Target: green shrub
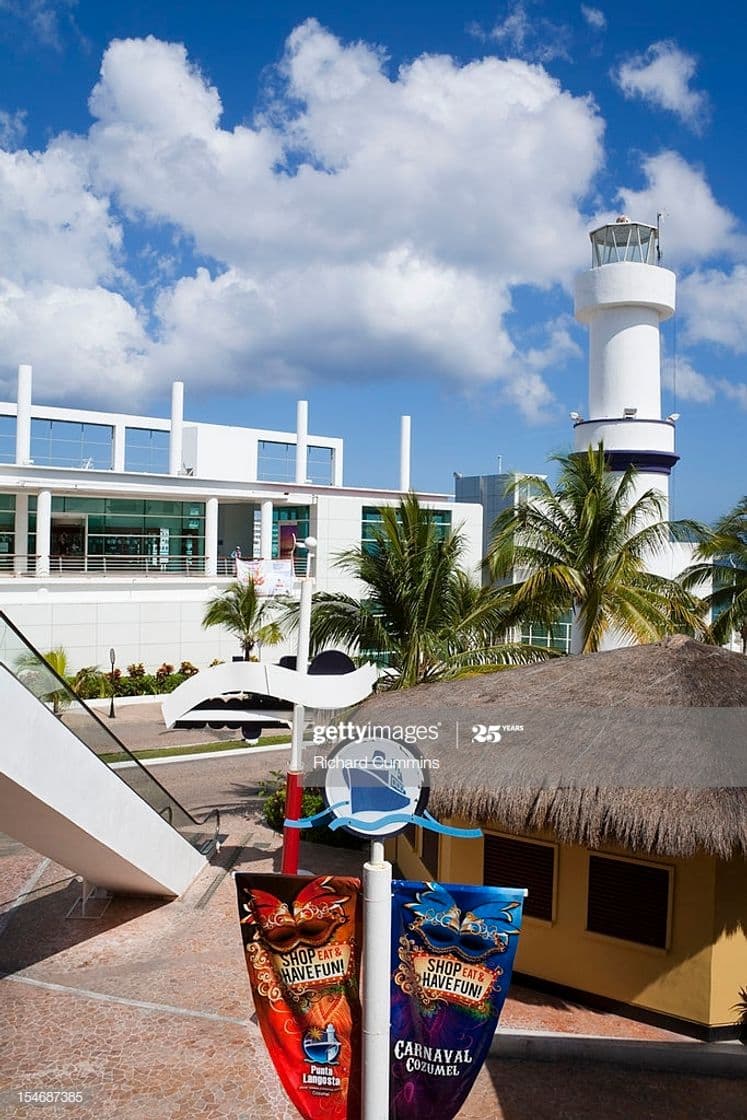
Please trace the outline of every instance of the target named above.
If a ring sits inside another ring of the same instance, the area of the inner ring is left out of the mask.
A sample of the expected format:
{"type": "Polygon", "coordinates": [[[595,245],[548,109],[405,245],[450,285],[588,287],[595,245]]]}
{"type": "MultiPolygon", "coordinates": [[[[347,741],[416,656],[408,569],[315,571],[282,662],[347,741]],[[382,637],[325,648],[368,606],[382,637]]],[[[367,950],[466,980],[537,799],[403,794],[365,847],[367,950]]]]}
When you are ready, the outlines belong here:
{"type": "MultiPolygon", "coordinates": [[[[285,815],[286,791],[285,786],[286,780],[285,773],[278,771],[272,771],[269,778],[259,783],[258,792],[262,803],[261,813],[266,825],[277,832],[282,832],[285,815]]],[[[325,824],[302,830],[302,840],[317,843],[335,847],[362,848],[364,841],[342,830],[332,831],[325,824]]],[[[307,788],[303,790],[301,816],[309,817],[321,811],[326,807],[322,791],[317,788],[307,788]]]]}
{"type": "Polygon", "coordinates": [[[69,681],[73,689],[80,698],[86,700],[110,696],[111,687],[107,675],[96,666],[87,666],[81,668],[69,681]]]}

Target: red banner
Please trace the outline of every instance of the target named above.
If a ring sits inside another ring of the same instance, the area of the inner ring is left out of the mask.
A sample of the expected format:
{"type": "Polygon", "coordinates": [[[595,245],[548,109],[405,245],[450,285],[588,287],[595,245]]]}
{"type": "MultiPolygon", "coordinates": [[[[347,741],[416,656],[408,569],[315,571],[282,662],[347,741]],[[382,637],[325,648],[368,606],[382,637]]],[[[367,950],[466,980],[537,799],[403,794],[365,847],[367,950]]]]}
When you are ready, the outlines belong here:
{"type": "Polygon", "coordinates": [[[360,1113],[360,1013],[359,994],[360,880],[336,876],[310,877],[238,873],[236,878],[240,919],[249,977],[259,1024],[270,1055],[287,1094],[305,1120],[358,1120],[360,1113]]]}

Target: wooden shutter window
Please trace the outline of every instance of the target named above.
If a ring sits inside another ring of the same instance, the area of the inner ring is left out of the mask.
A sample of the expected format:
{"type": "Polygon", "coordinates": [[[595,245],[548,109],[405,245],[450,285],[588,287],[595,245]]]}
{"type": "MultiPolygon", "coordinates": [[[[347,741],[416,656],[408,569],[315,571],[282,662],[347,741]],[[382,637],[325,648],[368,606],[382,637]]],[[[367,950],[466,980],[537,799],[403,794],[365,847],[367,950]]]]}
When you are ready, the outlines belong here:
{"type": "Polygon", "coordinates": [[[589,876],[587,918],[587,930],[644,945],[660,948],[667,948],[670,880],[670,874],[667,868],[591,854],[589,861],[589,876]]]}
{"type": "Polygon", "coordinates": [[[421,859],[426,868],[435,881],[438,879],[439,865],[439,835],[429,829],[421,829],[421,859]]]}
{"type": "Polygon", "coordinates": [[[485,834],[483,880],[486,885],[526,888],[529,892],[524,905],[524,914],[547,921],[553,920],[553,892],[555,865],[555,848],[551,845],[485,834]]]}

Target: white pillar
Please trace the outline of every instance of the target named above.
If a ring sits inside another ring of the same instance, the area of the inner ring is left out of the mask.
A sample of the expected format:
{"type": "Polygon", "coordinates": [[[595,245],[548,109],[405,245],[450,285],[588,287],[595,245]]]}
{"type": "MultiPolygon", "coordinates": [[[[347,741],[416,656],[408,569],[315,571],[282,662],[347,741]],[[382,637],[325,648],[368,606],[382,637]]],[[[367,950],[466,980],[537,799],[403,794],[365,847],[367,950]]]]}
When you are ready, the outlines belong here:
{"type": "Polygon", "coordinates": [[[23,364],[18,366],[17,397],[16,444],[16,465],[25,465],[31,460],[31,414],[32,392],[32,365],[23,364]]]}
{"type": "Polygon", "coordinates": [[[400,484],[399,489],[404,492],[410,491],[411,485],[411,417],[404,414],[401,418],[400,445],[400,484]]]}
{"type": "Polygon", "coordinates": [[[44,490],[39,493],[37,501],[36,530],[36,575],[43,577],[49,575],[50,567],[51,521],[51,491],[44,490]]]}
{"type": "Polygon", "coordinates": [[[340,488],[343,484],[343,448],[341,443],[333,449],[332,456],[333,478],[333,485],[340,488]]]}
{"type": "Polygon", "coordinates": [[[14,541],[14,570],[16,574],[25,574],[28,566],[28,494],[19,492],[15,498],[14,541]]]}
{"type": "Polygon", "coordinates": [[[264,500],[261,504],[260,531],[260,553],[262,559],[272,559],[273,518],[273,504],[272,500],[264,500]]]}
{"type": "Polygon", "coordinates": [[[384,858],[383,842],[374,839],[371,845],[371,854],[363,869],[364,922],[363,928],[362,999],[362,1115],[365,1120],[386,1120],[389,1116],[390,1029],[390,997],[391,975],[390,953],[391,931],[391,866],[384,858]]]}
{"type": "Polygon", "coordinates": [[[205,576],[217,576],[218,546],[218,500],[215,496],[207,499],[205,513],[205,576]]]}
{"type": "Polygon", "coordinates": [[[183,456],[183,416],[184,386],[182,381],[175,381],[172,385],[171,410],[171,420],[169,450],[169,475],[177,475],[181,473],[183,456]]]}
{"type": "Polygon", "coordinates": [[[126,428],[124,424],[116,423],[113,428],[112,467],[113,471],[121,473],[125,471],[126,428]]]}
{"type": "Polygon", "coordinates": [[[295,483],[301,485],[305,484],[308,476],[308,401],[297,401],[296,441],[295,483]]]}

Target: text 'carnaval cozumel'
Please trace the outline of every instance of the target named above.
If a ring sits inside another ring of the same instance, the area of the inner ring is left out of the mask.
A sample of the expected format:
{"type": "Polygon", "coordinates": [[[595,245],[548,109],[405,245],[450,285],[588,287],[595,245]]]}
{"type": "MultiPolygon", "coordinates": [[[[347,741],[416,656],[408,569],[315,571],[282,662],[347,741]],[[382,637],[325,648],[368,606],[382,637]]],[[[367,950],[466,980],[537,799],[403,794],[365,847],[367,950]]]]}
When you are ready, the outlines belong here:
{"type": "Polygon", "coordinates": [[[419,1071],[435,1076],[454,1077],[459,1075],[463,1066],[472,1064],[472,1057],[468,1049],[434,1048],[414,1041],[398,1040],[394,1047],[394,1056],[396,1060],[404,1060],[407,1073],[419,1071]]]}

